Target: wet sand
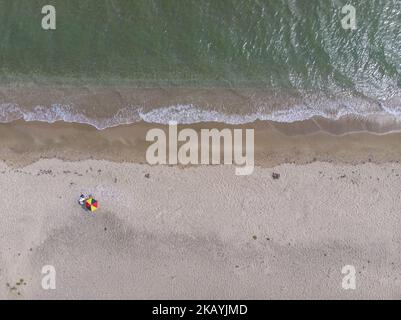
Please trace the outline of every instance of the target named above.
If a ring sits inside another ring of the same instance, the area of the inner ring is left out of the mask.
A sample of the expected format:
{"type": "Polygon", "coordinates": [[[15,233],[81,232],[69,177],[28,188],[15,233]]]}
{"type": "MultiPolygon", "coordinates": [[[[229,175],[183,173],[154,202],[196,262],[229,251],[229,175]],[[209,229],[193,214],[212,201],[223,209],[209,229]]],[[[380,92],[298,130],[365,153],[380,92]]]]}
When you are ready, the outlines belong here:
{"type": "MultiPolygon", "coordinates": [[[[168,134],[168,125],[149,124],[144,122],[100,130],[88,125],[59,122],[52,124],[41,122],[31,122],[17,121],[9,124],[0,124],[0,149],[1,159],[6,161],[10,166],[22,166],[44,158],[55,158],[72,161],[88,159],[107,160],[115,162],[130,162],[142,164],[146,163],[145,152],[151,143],[145,140],[147,131],[154,128],[161,128],[168,134]]],[[[316,128],[316,122],[312,120],[288,124],[279,124],[271,122],[260,121],[245,125],[229,125],[217,123],[204,123],[189,125],[179,125],[178,130],[185,128],[195,129],[199,135],[201,129],[225,128],[234,129],[255,129],[255,165],[262,167],[271,167],[284,163],[304,164],[316,161],[320,161],[344,164],[355,164],[368,162],[381,163],[396,162],[401,161],[401,132],[382,134],[370,133],[366,131],[344,134],[335,134],[316,128]]]]}
{"type": "MultiPolygon", "coordinates": [[[[147,130],[155,126],[143,123],[99,131],[89,126],[63,123],[54,124],[18,122],[0,125],[0,173],[1,207],[0,242],[0,299],[138,298],[271,299],[312,299],[400,298],[401,280],[400,276],[401,207],[398,200],[401,175],[401,152],[400,133],[381,135],[362,133],[335,135],[324,132],[302,134],[294,128],[255,123],[256,171],[250,176],[235,176],[232,166],[150,166],[145,163],[144,152],[148,144],[144,139],[147,130]],[[82,192],[94,194],[100,202],[100,208],[93,216],[78,206],[77,199],[82,192]],[[56,289],[46,291],[41,288],[41,270],[44,265],[53,265],[56,270],[56,289]],[[341,286],[343,276],[340,271],[345,264],[356,267],[356,290],[344,290],[341,286]]],[[[219,126],[211,123],[191,126],[196,129],[219,126]]]]}

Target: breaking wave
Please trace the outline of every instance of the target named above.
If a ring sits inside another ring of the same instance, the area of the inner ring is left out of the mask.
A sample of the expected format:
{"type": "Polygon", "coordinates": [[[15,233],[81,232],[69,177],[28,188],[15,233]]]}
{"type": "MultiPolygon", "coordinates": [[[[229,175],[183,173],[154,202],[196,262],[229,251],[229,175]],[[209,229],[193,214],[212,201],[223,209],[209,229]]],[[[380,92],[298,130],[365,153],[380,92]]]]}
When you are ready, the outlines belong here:
{"type": "Polygon", "coordinates": [[[130,106],[122,108],[113,114],[106,117],[98,117],[73,105],[55,104],[48,106],[37,106],[31,109],[26,109],[14,104],[8,103],[0,104],[0,123],[8,123],[19,120],[23,120],[28,122],[37,121],[50,123],[61,122],[85,124],[90,125],[100,130],[121,125],[131,124],[143,121],[148,123],[167,124],[172,121],[182,124],[191,124],[205,122],[214,122],[230,124],[244,124],[258,121],[270,121],[284,123],[289,123],[306,120],[316,117],[320,117],[333,120],[337,120],[346,116],[350,116],[360,119],[384,116],[401,123],[401,105],[390,103],[373,103],[368,109],[364,103],[351,105],[343,101],[332,102],[324,101],[325,106],[323,109],[319,104],[311,108],[307,103],[270,111],[262,106],[254,109],[258,111],[247,113],[229,113],[218,110],[208,110],[192,104],[186,105],[176,105],[146,110],[142,107],[130,106]]]}

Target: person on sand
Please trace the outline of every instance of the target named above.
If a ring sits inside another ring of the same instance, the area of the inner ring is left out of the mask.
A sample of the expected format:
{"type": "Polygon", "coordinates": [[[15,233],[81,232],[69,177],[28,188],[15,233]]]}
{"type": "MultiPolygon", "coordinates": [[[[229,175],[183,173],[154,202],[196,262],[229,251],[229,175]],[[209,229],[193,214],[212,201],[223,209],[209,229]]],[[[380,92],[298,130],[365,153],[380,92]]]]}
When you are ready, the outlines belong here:
{"type": "Polygon", "coordinates": [[[78,201],[81,206],[83,206],[87,198],[88,197],[86,197],[82,194],[81,193],[79,200],[78,201]]]}

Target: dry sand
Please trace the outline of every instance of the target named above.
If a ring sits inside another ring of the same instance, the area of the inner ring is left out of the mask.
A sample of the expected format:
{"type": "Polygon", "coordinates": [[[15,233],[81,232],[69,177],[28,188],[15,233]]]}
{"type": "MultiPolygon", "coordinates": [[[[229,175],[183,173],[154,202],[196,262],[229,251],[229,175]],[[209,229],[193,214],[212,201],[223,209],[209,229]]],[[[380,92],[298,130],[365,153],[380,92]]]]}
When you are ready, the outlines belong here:
{"type": "Polygon", "coordinates": [[[256,127],[256,161],[258,166],[252,176],[238,177],[231,166],[205,166],[184,168],[165,166],[151,167],[144,163],[143,152],[146,147],[143,137],[148,125],[141,124],[100,131],[84,126],[61,124],[18,123],[0,126],[1,139],[0,188],[0,299],[140,298],[169,299],[184,298],[224,299],[317,298],[349,299],[364,298],[401,298],[401,208],[400,201],[401,155],[400,133],[380,136],[364,133],[336,137],[322,132],[309,135],[284,135],[276,128],[256,127]],[[81,210],[76,201],[81,192],[94,194],[100,200],[100,209],[93,215],[81,210]],[[56,270],[56,289],[46,291],[41,288],[41,270],[44,265],[53,265],[56,270]],[[343,276],[340,271],[345,264],[356,267],[356,290],[344,290],[341,286],[343,276]],[[272,178],[272,172],[281,174],[278,180],[272,178]],[[86,148],[80,141],[92,141],[86,148]]]}

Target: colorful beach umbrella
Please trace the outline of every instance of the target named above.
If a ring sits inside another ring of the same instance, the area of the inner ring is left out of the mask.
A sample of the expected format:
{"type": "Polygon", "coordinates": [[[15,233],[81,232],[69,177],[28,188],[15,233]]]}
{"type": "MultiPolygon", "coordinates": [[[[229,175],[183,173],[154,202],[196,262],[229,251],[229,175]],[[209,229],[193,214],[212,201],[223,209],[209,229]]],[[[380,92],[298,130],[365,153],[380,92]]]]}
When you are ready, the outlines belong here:
{"type": "Polygon", "coordinates": [[[88,198],[90,199],[87,199],[85,203],[85,206],[89,211],[93,212],[97,210],[98,208],[98,201],[92,198],[88,198]]]}

